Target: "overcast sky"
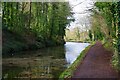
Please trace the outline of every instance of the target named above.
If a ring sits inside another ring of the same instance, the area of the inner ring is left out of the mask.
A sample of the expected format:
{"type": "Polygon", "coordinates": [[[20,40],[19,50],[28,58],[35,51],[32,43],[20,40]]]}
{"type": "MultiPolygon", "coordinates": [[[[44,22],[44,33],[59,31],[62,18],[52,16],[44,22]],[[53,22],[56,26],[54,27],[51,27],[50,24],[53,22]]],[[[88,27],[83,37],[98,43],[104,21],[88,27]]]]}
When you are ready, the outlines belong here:
{"type": "Polygon", "coordinates": [[[72,9],[75,14],[73,15],[75,19],[75,22],[72,22],[69,27],[71,29],[73,29],[75,27],[79,27],[83,29],[86,27],[85,24],[89,25],[89,18],[88,17],[90,16],[91,12],[87,10],[92,8],[94,4],[92,0],[69,0],[70,6],[71,4],[72,9]]]}

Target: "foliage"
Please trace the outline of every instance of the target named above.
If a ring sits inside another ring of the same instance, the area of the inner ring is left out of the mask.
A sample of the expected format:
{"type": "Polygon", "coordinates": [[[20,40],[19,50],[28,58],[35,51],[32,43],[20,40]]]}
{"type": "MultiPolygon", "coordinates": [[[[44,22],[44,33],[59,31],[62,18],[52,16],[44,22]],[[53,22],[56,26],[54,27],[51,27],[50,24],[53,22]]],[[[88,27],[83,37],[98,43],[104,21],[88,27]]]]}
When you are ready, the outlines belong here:
{"type": "Polygon", "coordinates": [[[118,33],[117,35],[118,37],[116,45],[117,43],[117,51],[118,51],[117,55],[117,59],[116,59],[118,62],[118,67],[120,72],[120,1],[116,4],[118,4],[117,8],[118,14],[118,33]]]}
{"type": "Polygon", "coordinates": [[[2,26],[3,30],[5,29],[14,33],[21,36],[29,41],[29,40],[31,36],[37,41],[35,42],[40,42],[46,45],[46,46],[57,45],[64,44],[64,38],[66,25],[68,25],[71,21],[71,20],[67,18],[72,16],[71,15],[70,10],[71,10],[68,2],[54,2],[50,3],[44,2],[45,3],[41,2],[2,2],[2,9],[3,13],[2,18],[2,26]]]}
{"type": "Polygon", "coordinates": [[[70,41],[79,42],[88,42],[89,40],[88,31],[83,31],[78,27],[74,27],[76,28],[70,29],[72,30],[66,29],[66,32],[65,41],[67,41],[70,42],[68,41],[72,42],[70,41]]]}
{"type": "Polygon", "coordinates": [[[115,65],[119,64],[118,61],[119,63],[118,59],[119,61],[119,56],[117,55],[119,40],[118,34],[119,30],[118,21],[119,20],[118,16],[119,14],[117,9],[119,9],[118,7],[118,3],[116,2],[96,2],[95,5],[95,7],[93,11],[92,20],[92,28],[91,28],[94,39],[95,40],[103,40],[105,48],[112,50],[114,52],[112,62],[113,66],[118,68],[119,67],[115,65]]]}
{"type": "Polygon", "coordinates": [[[68,16],[71,16],[70,12],[70,8],[68,3],[46,3],[38,2],[40,3],[26,2],[21,2],[23,3],[15,2],[4,2],[3,5],[3,18],[2,16],[3,24],[3,28],[7,28],[9,30],[17,33],[18,34],[25,34],[26,31],[30,31],[34,33],[37,37],[38,39],[41,38],[45,40],[49,40],[47,39],[54,40],[58,40],[58,38],[61,42],[63,39],[64,34],[65,36],[65,30],[64,30],[66,25],[69,24],[70,20],[67,19],[68,16]]]}

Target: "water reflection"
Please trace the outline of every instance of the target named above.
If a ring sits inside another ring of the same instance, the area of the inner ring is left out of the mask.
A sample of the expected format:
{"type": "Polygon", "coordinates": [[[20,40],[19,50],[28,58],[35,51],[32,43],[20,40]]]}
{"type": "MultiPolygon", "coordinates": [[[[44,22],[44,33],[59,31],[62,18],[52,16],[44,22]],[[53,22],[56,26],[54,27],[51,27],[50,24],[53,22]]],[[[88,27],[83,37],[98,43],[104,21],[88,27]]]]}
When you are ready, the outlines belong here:
{"type": "Polygon", "coordinates": [[[3,66],[2,71],[2,76],[5,77],[10,78],[8,77],[15,78],[22,78],[26,77],[37,78],[58,78],[59,76],[67,67],[68,66],[73,63],[78,56],[81,51],[87,46],[90,44],[86,43],[80,43],[70,42],[66,42],[66,44],[64,46],[52,47],[42,49],[33,51],[26,51],[15,53],[13,54],[15,55],[4,57],[2,60],[2,68],[3,66]]]}
{"type": "Polygon", "coordinates": [[[90,44],[88,43],[84,43],[70,42],[66,42],[65,47],[66,52],[65,56],[68,63],[68,64],[72,64],[80,54],[80,52],[84,50],[85,48],[86,47],[90,44]]]}

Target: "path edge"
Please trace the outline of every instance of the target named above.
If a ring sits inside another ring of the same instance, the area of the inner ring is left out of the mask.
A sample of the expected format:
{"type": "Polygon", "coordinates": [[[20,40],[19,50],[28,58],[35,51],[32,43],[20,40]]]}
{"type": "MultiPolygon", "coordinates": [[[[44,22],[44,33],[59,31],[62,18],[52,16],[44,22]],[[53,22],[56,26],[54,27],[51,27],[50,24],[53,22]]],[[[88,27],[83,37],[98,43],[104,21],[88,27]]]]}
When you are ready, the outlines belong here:
{"type": "Polygon", "coordinates": [[[62,73],[61,74],[59,77],[59,80],[64,79],[64,78],[67,79],[72,77],[74,71],[77,69],[78,65],[81,65],[82,62],[85,58],[91,47],[93,47],[95,44],[95,42],[91,44],[84,49],[73,63],[73,64],[62,73]]]}

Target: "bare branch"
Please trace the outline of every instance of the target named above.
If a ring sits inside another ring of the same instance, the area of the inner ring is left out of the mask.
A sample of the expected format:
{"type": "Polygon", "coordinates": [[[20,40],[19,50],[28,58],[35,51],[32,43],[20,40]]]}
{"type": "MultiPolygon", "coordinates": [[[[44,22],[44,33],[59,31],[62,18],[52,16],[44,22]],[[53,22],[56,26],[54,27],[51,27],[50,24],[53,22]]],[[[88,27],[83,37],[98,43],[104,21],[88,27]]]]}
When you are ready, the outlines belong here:
{"type": "Polygon", "coordinates": [[[85,1],[81,2],[75,5],[71,5],[73,6],[70,8],[73,8],[79,5],[80,4],[81,4],[85,1]]]}

